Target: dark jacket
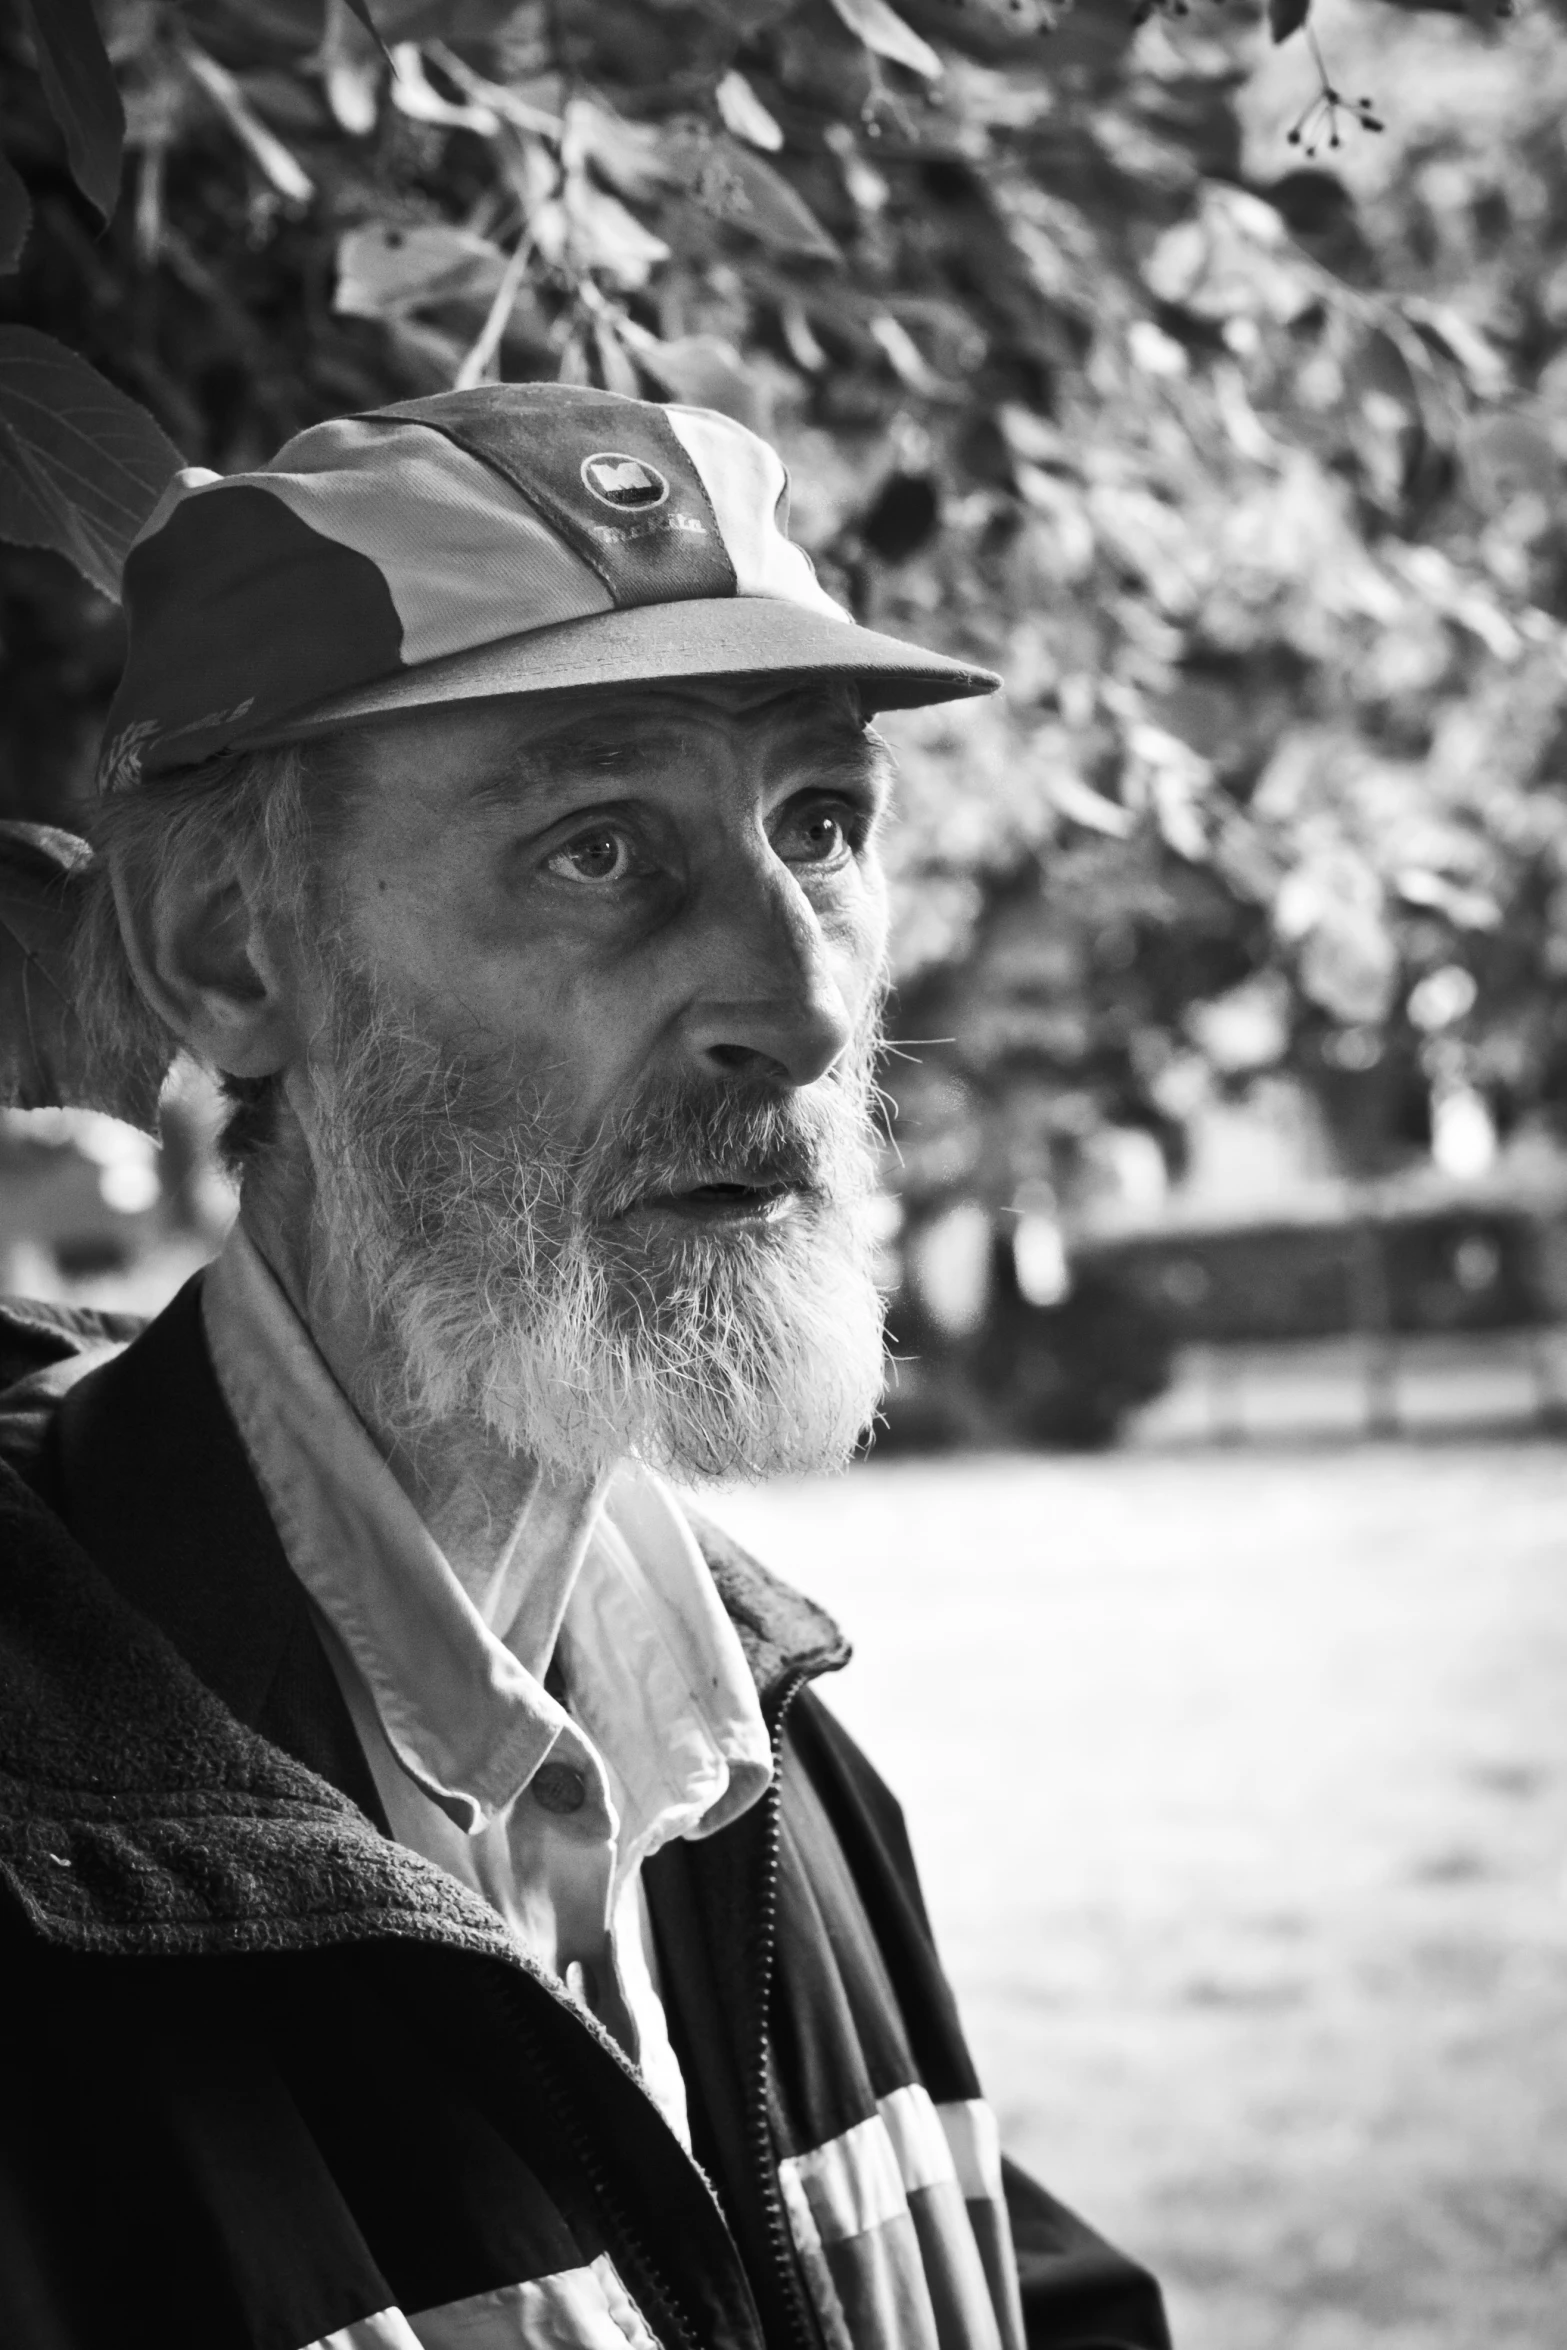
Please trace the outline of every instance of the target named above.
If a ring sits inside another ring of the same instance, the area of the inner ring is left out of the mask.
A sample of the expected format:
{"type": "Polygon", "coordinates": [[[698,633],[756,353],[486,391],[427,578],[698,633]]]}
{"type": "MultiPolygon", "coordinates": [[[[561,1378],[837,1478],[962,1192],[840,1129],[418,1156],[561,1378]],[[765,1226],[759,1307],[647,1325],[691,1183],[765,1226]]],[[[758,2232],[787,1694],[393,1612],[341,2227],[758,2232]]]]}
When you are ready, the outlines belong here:
{"type": "Polygon", "coordinates": [[[974,2075],[934,1951],[898,1807],[807,1684],[847,1656],[830,1619],[707,1528],[703,1547],[757,1679],[781,1764],[768,1799],[711,1840],[674,1844],[646,1872],[670,2027],[690,2091],[696,2162],[679,2145],[614,2042],[514,1945],[483,1901],[388,1837],[364,1755],[210,1369],[194,1285],[122,1352],[90,1347],[126,1333],[32,1307],[0,1311],[0,1942],[11,2020],[0,2114],[0,2340],[7,2350],[306,2350],[488,2350],[502,2342],[584,2350],[920,2350],[1016,2350],[1020,2321],[1032,2350],[1168,2344],[1156,2286],[1010,2165],[1003,2199],[974,2075]]]}

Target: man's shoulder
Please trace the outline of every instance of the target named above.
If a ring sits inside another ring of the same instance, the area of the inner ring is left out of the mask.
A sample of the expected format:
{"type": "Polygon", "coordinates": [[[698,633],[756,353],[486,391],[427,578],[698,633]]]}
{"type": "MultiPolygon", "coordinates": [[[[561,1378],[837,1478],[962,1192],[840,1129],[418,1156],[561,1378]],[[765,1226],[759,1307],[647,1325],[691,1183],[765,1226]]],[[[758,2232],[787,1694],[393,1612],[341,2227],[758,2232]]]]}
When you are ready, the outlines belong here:
{"type": "Polygon", "coordinates": [[[144,1317],[57,1302],[0,1296],[0,1410],[4,1409],[8,1391],[42,1371],[85,1356],[96,1357],[108,1348],[126,1345],[146,1326],[144,1317]]]}
{"type": "Polygon", "coordinates": [[[143,1318],[54,1302],[0,1297],[0,1462],[28,1485],[46,1491],[45,1459],[53,1420],[62,1397],[78,1380],[136,1338],[144,1326],[143,1318]]]}

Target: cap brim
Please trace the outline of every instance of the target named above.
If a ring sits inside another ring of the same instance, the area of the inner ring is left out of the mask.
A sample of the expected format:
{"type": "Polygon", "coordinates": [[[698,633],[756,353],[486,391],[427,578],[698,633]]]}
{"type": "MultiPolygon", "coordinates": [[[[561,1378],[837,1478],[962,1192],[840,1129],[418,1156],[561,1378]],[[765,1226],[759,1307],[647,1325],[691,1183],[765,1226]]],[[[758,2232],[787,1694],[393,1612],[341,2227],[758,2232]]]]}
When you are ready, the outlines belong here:
{"type": "Polygon", "coordinates": [[[261,747],[306,737],[381,715],[457,701],[589,687],[791,675],[846,679],[859,683],[866,711],[917,706],[990,693],[1002,682],[995,673],[778,599],[725,596],[619,609],[514,636],[413,667],[280,720],[237,741],[236,748],[261,747]]]}

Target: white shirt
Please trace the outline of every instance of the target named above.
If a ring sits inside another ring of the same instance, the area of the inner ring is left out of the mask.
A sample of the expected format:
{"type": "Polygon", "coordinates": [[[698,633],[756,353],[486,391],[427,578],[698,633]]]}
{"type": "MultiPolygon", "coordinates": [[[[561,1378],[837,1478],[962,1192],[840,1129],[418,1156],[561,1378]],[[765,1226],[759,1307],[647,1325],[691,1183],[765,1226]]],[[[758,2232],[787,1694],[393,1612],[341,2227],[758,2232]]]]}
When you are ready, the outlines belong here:
{"type": "Polygon", "coordinates": [[[663,1480],[628,1462],[588,1504],[540,1479],[507,1566],[476,1607],[364,1428],[259,1251],[238,1225],[203,1281],[203,1319],[217,1377],[293,1569],[306,1588],[395,1837],[486,1898],[530,1957],[554,1972],[619,2035],[675,2131],[689,2144],[684,2090],[654,1977],[640,1866],[672,1838],[713,1834],[758,1800],[771,1776],[770,1743],[749,1669],[690,1528],[663,1480]],[[507,1643],[524,1612],[530,1558],[561,1568],[560,1543],[578,1551],[556,1652],[571,1710],[558,1703],[507,1643]]]}

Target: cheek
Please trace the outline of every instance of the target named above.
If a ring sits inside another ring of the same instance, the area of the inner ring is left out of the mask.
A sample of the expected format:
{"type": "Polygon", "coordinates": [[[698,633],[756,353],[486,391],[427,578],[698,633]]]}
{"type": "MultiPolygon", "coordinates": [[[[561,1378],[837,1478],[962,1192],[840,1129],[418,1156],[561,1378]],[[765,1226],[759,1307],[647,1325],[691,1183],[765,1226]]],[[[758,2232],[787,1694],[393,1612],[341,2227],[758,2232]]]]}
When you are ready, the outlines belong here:
{"type": "Polygon", "coordinates": [[[641,969],[641,958],[617,971],[570,975],[555,972],[544,1023],[550,1066],[541,1073],[551,1095],[584,1139],[645,1083],[649,1072],[662,1058],[671,1021],[654,971],[641,969]]]}
{"type": "Polygon", "coordinates": [[[854,906],[846,910],[840,921],[829,933],[847,976],[846,991],[862,1011],[879,999],[887,965],[890,914],[886,879],[878,863],[864,869],[862,889],[854,906]]]}
{"type": "Polygon", "coordinates": [[[526,997],[506,976],[522,945],[485,865],[428,826],[396,826],[386,823],[357,860],[346,910],[349,947],[397,999],[416,1000],[422,1009],[447,1010],[441,1030],[460,1028],[465,1010],[486,1028],[511,1024],[510,1013],[526,997]]]}
{"type": "Polygon", "coordinates": [[[364,842],[353,863],[344,908],[347,942],[351,951],[395,991],[415,989],[426,995],[458,981],[475,944],[475,913],[461,875],[441,854],[438,841],[422,839],[411,827],[394,828],[383,822],[378,835],[364,842]]]}
{"type": "Polygon", "coordinates": [[[567,1145],[589,1140],[604,1118],[638,1083],[656,1052],[662,1015],[646,973],[614,973],[583,966],[557,938],[519,939],[514,925],[465,924],[449,908],[444,922],[414,931],[388,927],[377,941],[377,967],[393,996],[407,1004],[425,1033],[436,1036],[457,1055],[482,1058],[567,1145]]]}

